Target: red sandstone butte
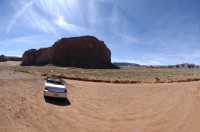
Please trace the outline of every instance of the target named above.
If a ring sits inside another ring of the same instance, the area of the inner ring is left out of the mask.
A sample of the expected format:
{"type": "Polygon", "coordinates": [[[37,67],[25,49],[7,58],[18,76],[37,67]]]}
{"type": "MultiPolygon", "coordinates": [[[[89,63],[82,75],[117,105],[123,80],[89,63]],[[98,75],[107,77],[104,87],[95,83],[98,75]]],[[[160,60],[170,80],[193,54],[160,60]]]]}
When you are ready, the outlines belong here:
{"type": "Polygon", "coordinates": [[[89,68],[109,68],[107,69],[118,68],[112,64],[111,61],[111,52],[104,43],[104,42],[99,40],[95,37],[91,36],[83,36],[81,37],[62,38],[55,42],[51,47],[47,48],[42,48],[38,50],[33,49],[25,51],[23,55],[22,64],[23,65],[41,65],[52,64],[58,66],[74,67],[89,68]]]}

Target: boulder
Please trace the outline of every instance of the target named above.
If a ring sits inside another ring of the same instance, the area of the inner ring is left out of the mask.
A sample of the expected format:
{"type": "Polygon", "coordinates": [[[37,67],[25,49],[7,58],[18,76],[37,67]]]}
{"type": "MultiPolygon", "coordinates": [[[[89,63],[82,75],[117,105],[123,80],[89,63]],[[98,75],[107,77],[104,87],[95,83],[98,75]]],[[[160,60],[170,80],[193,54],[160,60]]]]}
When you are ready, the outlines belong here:
{"type": "Polygon", "coordinates": [[[53,64],[57,66],[77,67],[86,68],[118,68],[118,67],[112,64],[111,61],[111,52],[104,43],[104,42],[99,40],[95,37],[91,36],[83,36],[81,37],[61,38],[61,39],[55,42],[52,46],[53,47],[46,48],[42,48],[38,50],[33,49],[31,50],[26,51],[23,55],[22,65],[40,65],[53,64]]]}

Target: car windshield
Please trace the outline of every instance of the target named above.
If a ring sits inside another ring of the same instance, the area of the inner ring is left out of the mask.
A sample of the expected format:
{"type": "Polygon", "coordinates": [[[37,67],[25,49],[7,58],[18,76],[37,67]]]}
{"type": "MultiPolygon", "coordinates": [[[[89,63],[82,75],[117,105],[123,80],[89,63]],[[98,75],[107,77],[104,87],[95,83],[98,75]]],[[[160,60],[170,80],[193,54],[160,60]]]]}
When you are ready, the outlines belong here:
{"type": "Polygon", "coordinates": [[[53,84],[60,85],[64,85],[64,83],[61,79],[57,78],[47,78],[47,82],[53,84]]]}

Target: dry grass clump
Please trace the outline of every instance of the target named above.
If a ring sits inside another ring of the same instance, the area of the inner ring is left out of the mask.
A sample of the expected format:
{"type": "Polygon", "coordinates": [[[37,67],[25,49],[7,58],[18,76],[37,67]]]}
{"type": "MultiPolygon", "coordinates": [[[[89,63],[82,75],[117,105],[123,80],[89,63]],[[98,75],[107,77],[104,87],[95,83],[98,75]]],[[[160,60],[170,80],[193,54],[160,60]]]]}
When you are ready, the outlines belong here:
{"type": "Polygon", "coordinates": [[[12,66],[8,67],[9,66],[3,68],[9,68],[13,69],[17,72],[32,73],[30,74],[38,75],[42,76],[53,75],[67,79],[96,82],[115,83],[165,83],[182,82],[199,81],[200,79],[200,69],[190,69],[182,68],[178,69],[174,68],[168,69],[170,68],[137,68],[125,67],[118,69],[84,69],[71,67],[71,68],[67,67],[45,66],[40,67],[38,66],[12,66]]]}

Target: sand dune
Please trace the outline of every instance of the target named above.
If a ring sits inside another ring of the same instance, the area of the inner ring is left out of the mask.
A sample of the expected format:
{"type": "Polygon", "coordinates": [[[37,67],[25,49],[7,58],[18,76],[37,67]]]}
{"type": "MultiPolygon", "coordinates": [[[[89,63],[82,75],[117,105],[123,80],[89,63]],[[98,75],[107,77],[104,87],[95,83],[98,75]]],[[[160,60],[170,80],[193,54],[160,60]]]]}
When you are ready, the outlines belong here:
{"type": "Polygon", "coordinates": [[[198,89],[200,82],[195,82],[152,84],[112,84],[66,80],[68,87],[68,99],[56,99],[48,98],[44,99],[42,91],[43,89],[44,82],[43,78],[14,78],[12,79],[0,79],[0,127],[0,131],[43,131],[48,132],[52,131],[63,132],[65,131],[70,132],[78,131],[85,132],[95,132],[93,131],[102,132],[109,131],[126,132],[200,132],[200,93],[198,89]]]}

